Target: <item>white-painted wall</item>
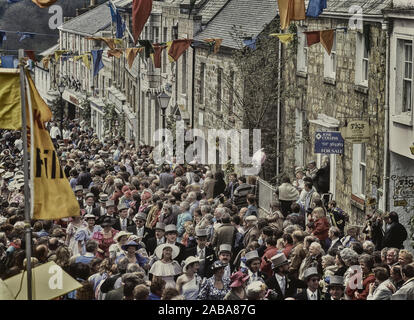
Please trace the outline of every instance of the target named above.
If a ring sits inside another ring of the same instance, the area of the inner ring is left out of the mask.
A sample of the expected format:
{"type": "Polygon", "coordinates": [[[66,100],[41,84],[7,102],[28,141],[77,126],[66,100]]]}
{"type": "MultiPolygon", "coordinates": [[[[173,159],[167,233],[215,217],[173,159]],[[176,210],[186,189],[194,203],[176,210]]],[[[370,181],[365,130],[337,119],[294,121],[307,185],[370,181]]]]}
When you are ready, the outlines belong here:
{"type": "MultiPolygon", "coordinates": [[[[413,20],[395,21],[394,29],[390,41],[391,48],[390,51],[390,125],[390,147],[391,151],[406,157],[410,159],[414,160],[414,155],[412,155],[409,147],[414,143],[414,125],[409,126],[398,123],[395,116],[396,104],[396,72],[397,64],[402,64],[397,58],[397,41],[398,37],[410,37],[414,41],[414,18],[413,20]]],[[[413,115],[414,111],[412,111],[411,120],[413,123],[413,115]]]]}

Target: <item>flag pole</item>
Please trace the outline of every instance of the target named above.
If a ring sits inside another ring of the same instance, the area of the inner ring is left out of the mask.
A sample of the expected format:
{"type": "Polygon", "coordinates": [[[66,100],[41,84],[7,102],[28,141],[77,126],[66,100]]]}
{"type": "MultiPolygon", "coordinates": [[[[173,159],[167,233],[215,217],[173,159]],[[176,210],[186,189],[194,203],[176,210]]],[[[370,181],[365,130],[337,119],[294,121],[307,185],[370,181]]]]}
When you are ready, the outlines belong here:
{"type": "MultiPolygon", "coordinates": [[[[24,65],[22,60],[24,56],[24,49],[19,49],[18,58],[19,56],[20,78],[21,106],[22,124],[23,153],[24,175],[24,193],[25,215],[25,236],[26,250],[27,272],[27,300],[32,300],[32,273],[31,258],[32,252],[31,248],[32,242],[31,219],[30,212],[30,201],[29,178],[29,159],[28,152],[27,129],[26,107],[25,78],[25,74],[24,65]]],[[[35,137],[31,137],[31,143],[34,143],[33,138],[35,137]]]]}

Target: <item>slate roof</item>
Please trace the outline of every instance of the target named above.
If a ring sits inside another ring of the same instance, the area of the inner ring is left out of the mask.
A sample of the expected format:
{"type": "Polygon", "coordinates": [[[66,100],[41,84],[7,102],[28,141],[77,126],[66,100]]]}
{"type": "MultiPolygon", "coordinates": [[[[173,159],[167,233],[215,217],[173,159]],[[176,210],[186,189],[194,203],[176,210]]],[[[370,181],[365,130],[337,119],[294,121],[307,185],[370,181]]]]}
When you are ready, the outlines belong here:
{"type": "Polygon", "coordinates": [[[327,9],[324,10],[324,13],[334,12],[335,13],[345,13],[349,14],[349,9],[353,6],[360,6],[363,11],[363,15],[382,15],[382,10],[387,8],[392,5],[392,0],[327,0],[327,9]]]}
{"type": "Polygon", "coordinates": [[[104,30],[111,25],[111,17],[110,10],[106,3],[103,4],[76,17],[64,23],[60,28],[61,30],[68,31],[85,34],[92,35],[102,30],[104,30]]]}
{"type": "Polygon", "coordinates": [[[195,37],[196,40],[202,40],[206,38],[223,38],[222,46],[237,49],[242,46],[242,39],[235,39],[233,27],[241,28],[240,31],[247,37],[255,37],[263,30],[264,26],[273,20],[277,14],[277,0],[230,0],[216,16],[207,24],[206,28],[195,37]]]}
{"type": "Polygon", "coordinates": [[[208,0],[204,5],[199,11],[199,15],[203,16],[202,17],[202,23],[205,24],[209,22],[220,10],[223,6],[225,6],[228,1],[229,3],[229,0],[208,0]]]}

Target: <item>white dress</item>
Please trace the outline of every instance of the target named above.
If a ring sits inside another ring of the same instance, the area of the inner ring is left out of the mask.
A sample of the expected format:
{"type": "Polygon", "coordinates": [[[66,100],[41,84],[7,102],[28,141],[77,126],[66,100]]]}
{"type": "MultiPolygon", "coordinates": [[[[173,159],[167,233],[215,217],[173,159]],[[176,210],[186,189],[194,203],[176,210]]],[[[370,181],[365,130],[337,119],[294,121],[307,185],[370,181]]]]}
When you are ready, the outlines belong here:
{"type": "Polygon", "coordinates": [[[193,279],[186,283],[182,286],[182,295],[184,296],[185,300],[196,300],[200,290],[201,282],[202,281],[201,277],[196,274],[197,275],[194,275],[193,279]]]}
{"type": "Polygon", "coordinates": [[[152,266],[149,272],[151,274],[154,276],[161,277],[166,283],[165,289],[166,288],[176,288],[176,283],[174,279],[174,277],[182,273],[182,269],[178,263],[177,261],[173,260],[173,261],[169,263],[165,263],[160,260],[157,260],[152,266]]]}

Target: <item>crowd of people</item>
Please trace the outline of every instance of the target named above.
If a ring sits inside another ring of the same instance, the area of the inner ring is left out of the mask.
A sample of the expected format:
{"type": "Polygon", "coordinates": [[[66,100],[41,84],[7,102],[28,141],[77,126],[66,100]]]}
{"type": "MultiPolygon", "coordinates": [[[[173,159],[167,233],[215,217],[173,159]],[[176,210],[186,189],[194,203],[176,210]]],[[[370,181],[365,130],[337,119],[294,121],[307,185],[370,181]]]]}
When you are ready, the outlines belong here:
{"type": "MultiPolygon", "coordinates": [[[[102,141],[83,123],[72,121],[64,128],[62,137],[57,124],[48,124],[64,171],[80,206],[80,216],[56,220],[32,221],[32,267],[53,261],[83,286],[59,298],[82,300],[373,300],[414,299],[414,273],[413,254],[402,246],[408,235],[395,212],[368,215],[366,225],[362,228],[349,225],[348,215],[332,200],[326,203],[322,196],[326,189],[324,178],[328,162],[318,169],[313,161],[305,168],[296,168],[293,180],[286,174],[277,190],[277,200],[272,203],[270,212],[260,212],[257,203],[256,176],[238,176],[235,172],[225,176],[222,171],[213,172],[209,166],[195,163],[183,165],[175,163],[154,164],[151,146],[137,146],[121,137],[102,141]]],[[[24,206],[22,159],[23,142],[19,132],[1,130],[0,144],[1,209],[0,216],[0,277],[4,280],[20,273],[25,269],[24,206]]]]}

